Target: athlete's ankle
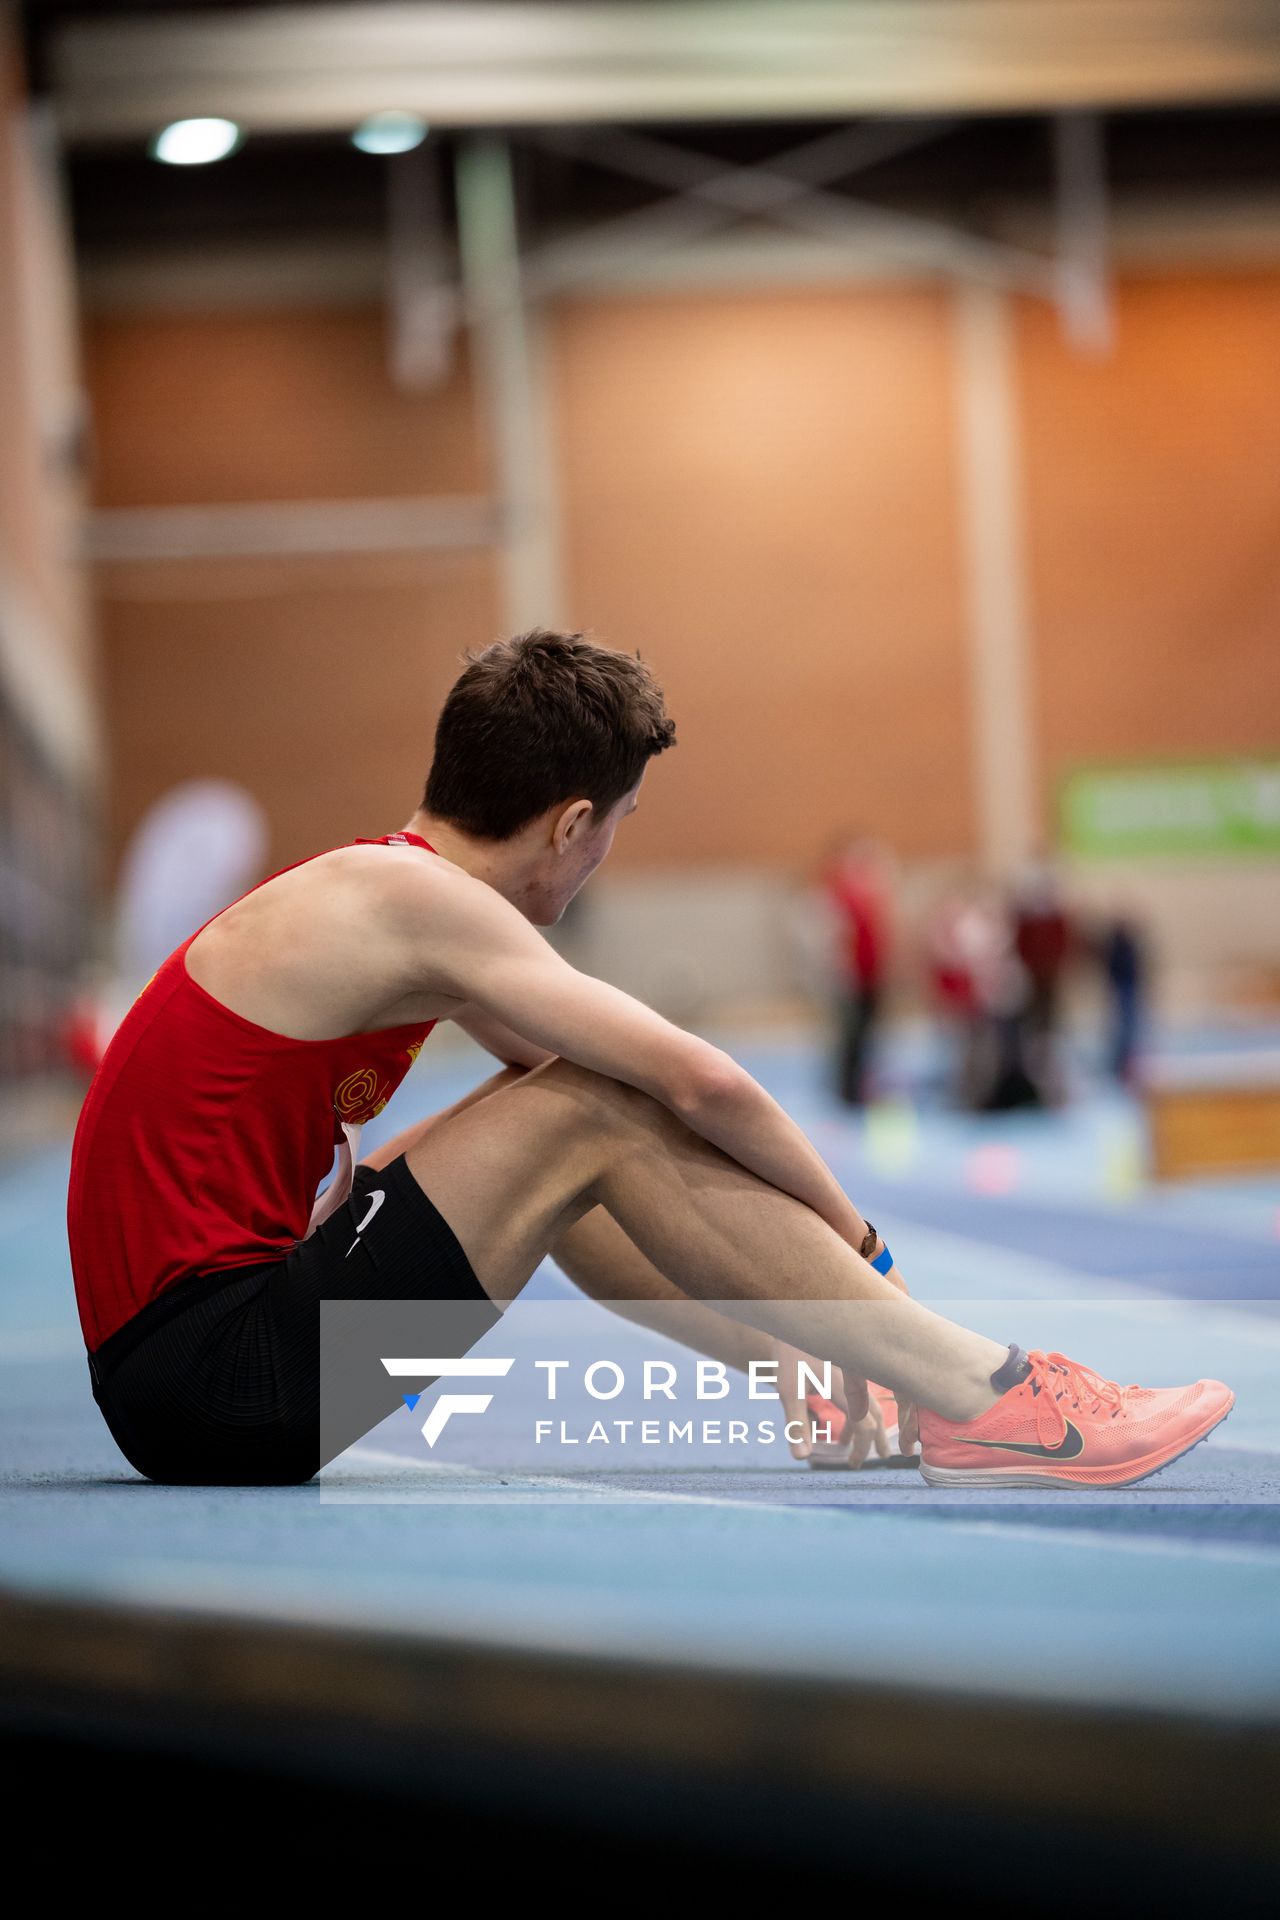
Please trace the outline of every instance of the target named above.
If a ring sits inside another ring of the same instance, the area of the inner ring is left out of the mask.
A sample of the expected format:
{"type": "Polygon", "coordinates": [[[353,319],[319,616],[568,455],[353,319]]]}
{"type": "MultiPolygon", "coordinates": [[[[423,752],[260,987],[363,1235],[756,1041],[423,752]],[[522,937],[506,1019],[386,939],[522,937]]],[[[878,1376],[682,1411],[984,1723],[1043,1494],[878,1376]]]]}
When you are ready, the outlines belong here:
{"type": "Polygon", "coordinates": [[[931,1409],[952,1422],[967,1422],[978,1418],[992,1407],[1025,1377],[1029,1369],[1024,1351],[1013,1343],[1002,1347],[994,1342],[983,1340],[979,1349],[948,1385],[945,1405],[939,1404],[931,1409]]]}

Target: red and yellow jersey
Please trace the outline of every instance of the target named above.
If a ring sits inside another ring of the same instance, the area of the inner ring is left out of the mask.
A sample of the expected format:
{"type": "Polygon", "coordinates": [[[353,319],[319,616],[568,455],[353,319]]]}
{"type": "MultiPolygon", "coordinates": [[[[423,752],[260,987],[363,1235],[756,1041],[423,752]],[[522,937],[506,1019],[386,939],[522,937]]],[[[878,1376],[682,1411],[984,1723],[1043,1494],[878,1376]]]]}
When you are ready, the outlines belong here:
{"type": "MultiPolygon", "coordinates": [[[[317,1189],[333,1164],[335,1148],[387,1105],[435,1023],[418,1023],[322,1040],[299,1040],[263,1028],[226,1007],[192,979],[184,961],[195,932],[159,968],[116,1031],[90,1086],[74,1137],[68,1203],[70,1253],[82,1328],[90,1352],[174,1282],[190,1274],[249,1265],[281,1257],[306,1235],[317,1189]]],[[[398,833],[352,844],[413,844],[434,852],[420,836],[398,833]]]]}

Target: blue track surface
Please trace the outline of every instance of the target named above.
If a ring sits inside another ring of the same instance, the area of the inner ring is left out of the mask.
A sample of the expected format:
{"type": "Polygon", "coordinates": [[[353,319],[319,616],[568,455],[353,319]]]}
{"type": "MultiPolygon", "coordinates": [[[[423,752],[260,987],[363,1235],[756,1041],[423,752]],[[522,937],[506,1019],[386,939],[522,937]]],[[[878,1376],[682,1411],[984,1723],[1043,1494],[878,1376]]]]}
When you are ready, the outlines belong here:
{"type": "MultiPolygon", "coordinates": [[[[1280,1182],[1233,1182],[1155,1193],[1142,1182],[1137,1116],[1121,1098],[1093,1094],[1064,1113],[979,1121],[890,1101],[864,1119],[842,1115],[825,1096],[819,1064],[793,1045],[734,1048],[812,1135],[844,1183],[887,1235],[914,1290],[943,1311],[1026,1345],[1057,1345],[1123,1379],[1169,1380],[1216,1372],[1238,1389],[1235,1414],[1206,1444],[1148,1485],[1109,1496],[934,1494],[909,1470],[815,1475],[780,1454],[683,1470],[618,1454],[586,1471],[542,1468],[519,1440],[514,1402],[463,1458],[429,1463],[407,1409],[301,1490],[187,1490],[147,1486],[120,1459],[90,1399],[64,1247],[65,1150],[9,1165],[0,1179],[0,1461],[0,1579],[28,1590],[295,1617],[716,1665],[902,1679],[1048,1698],[1095,1699],[1273,1717],[1280,1702],[1280,1182]]],[[[585,1304],[549,1265],[530,1287],[525,1314],[564,1313],[570,1355],[626,1354],[622,1323],[585,1304]]],[[[388,1132],[455,1098],[483,1068],[430,1057],[430,1048],[383,1122],[388,1132]]]]}

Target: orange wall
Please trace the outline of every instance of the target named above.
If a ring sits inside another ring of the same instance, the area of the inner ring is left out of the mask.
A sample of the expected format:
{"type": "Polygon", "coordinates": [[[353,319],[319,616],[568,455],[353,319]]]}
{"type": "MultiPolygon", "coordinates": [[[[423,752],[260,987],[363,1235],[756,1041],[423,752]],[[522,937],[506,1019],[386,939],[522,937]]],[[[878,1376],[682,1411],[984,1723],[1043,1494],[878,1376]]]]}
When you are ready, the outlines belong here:
{"type": "Polygon", "coordinates": [[[1036,715],[1045,779],[1080,761],[1254,751],[1280,745],[1280,276],[1259,274],[1134,280],[1119,289],[1116,353],[1106,361],[1080,357],[1063,346],[1054,315],[1029,303],[1020,310],[1018,330],[1035,654],[1036,715]]]}
{"type": "Polygon", "coordinates": [[[114,770],[110,822],[115,856],[149,804],[171,785],[186,778],[217,777],[239,781],[266,806],[271,833],[269,860],[273,867],[361,834],[378,834],[402,826],[421,798],[438,707],[457,672],[463,648],[497,631],[490,569],[484,557],[469,554],[404,561],[389,580],[383,561],[329,561],[288,568],[265,564],[169,569],[187,588],[184,598],[125,597],[103,603],[102,638],[109,663],[107,721],[114,770]]]}
{"type": "Polygon", "coordinates": [[[99,506],[377,497],[476,491],[489,484],[465,364],[430,394],[406,395],[393,388],[386,371],[386,321],[376,310],[94,318],[85,347],[97,427],[96,495],[99,506]]]}
{"type": "MultiPolygon", "coordinates": [[[[881,831],[907,857],[962,855],[974,849],[949,300],[941,290],[853,290],[576,300],[554,316],[552,357],[568,617],[611,645],[642,651],[666,686],[682,744],[652,769],[642,833],[619,836],[615,867],[718,860],[805,865],[832,832],[847,824],[881,831]]],[[[1035,726],[1046,791],[1063,765],[1092,758],[1274,747],[1280,730],[1280,391],[1280,275],[1135,280],[1120,289],[1117,353],[1101,362],[1072,354],[1046,308],[1019,306],[1015,326],[1034,645],[1035,726]]],[[[418,795],[436,710],[466,648],[494,637],[500,620],[496,559],[477,554],[121,568],[101,572],[115,846],[169,781],[195,773],[241,778],[266,801],[280,863],[328,841],[398,823],[418,795]]],[[[406,399],[387,382],[382,314],[371,311],[97,317],[86,350],[96,412],[100,504],[127,505],[486,491],[490,483],[465,362],[440,392],[406,399]]]]}
{"type": "Polygon", "coordinates": [[[860,825],[885,833],[905,855],[965,852],[973,842],[946,305],[934,292],[854,292],[575,303],[559,318],[556,363],[572,616],[615,645],[641,649],[664,681],[681,740],[676,752],[655,767],[646,792],[645,835],[618,847],[623,861],[752,860],[806,864],[834,831],[860,825]]]}
{"type": "MultiPolygon", "coordinates": [[[[178,778],[216,776],[239,780],[264,801],[271,828],[270,862],[281,865],[320,846],[400,825],[420,798],[438,706],[456,675],[463,650],[497,635],[496,577],[490,555],[472,551],[399,556],[152,564],[100,569],[102,635],[107,662],[107,726],[114,774],[109,828],[114,857],[150,802],[178,778]]],[[[104,506],[476,493],[488,484],[465,365],[430,395],[406,397],[392,388],[385,371],[385,322],[376,311],[94,319],[86,348],[98,432],[97,499],[104,506]]]]}

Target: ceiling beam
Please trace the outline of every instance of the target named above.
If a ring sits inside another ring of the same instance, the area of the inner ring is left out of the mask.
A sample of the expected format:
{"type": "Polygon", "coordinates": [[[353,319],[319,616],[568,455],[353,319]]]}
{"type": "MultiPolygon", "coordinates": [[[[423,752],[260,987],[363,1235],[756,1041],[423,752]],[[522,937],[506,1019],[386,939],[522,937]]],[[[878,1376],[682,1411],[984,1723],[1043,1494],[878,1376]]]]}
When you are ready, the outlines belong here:
{"type": "Polygon", "coordinates": [[[610,129],[587,137],[542,133],[542,142],[588,161],[670,189],[669,199],[588,230],[578,247],[561,237],[530,262],[530,284],[539,293],[555,293],[575,284],[601,241],[659,255],[746,215],[758,215],[796,228],[807,236],[858,251],[895,249],[921,266],[1051,298],[1057,289],[1053,263],[1046,258],[963,230],[952,223],[885,209],[826,190],[829,180],[845,177],[885,155],[921,144],[950,123],[923,122],[860,124],[827,133],[760,164],[731,167],[652,136],[610,129]]]}
{"type": "MultiPolygon", "coordinates": [[[[607,221],[599,229],[542,244],[523,262],[527,291],[541,295],[571,290],[596,298],[735,291],[780,286],[936,283],[940,260],[904,246],[905,234],[868,232],[861,246],[773,230],[741,230],[682,236],[675,246],[669,227],[646,237],[607,221]]],[[[362,240],[234,242],[183,248],[161,245],[113,249],[91,255],[82,265],[80,288],[90,314],[364,307],[376,304],[385,291],[385,251],[375,234],[362,240]]],[[[1200,195],[1191,200],[1146,199],[1112,204],[1109,215],[1109,269],[1117,274],[1215,273],[1280,266],[1280,199],[1270,193],[1200,195]]],[[[1043,205],[1007,206],[997,229],[1010,246],[1047,253],[1061,235],[1043,205]]],[[[958,259],[945,265],[956,278],[967,278],[958,259]]],[[[670,220],[669,202],[658,210],[670,220]]],[[[696,212],[700,203],[679,202],[696,212]]]]}
{"type": "Polygon", "coordinates": [[[439,4],[420,2],[78,19],[53,36],[54,87],[63,135],[71,143],[137,140],[177,116],[224,114],[253,132],[323,131],[350,127],[373,110],[390,107],[419,111],[436,127],[859,116],[880,114],[1028,112],[1219,103],[1280,97],[1280,8],[1271,0],[650,0],[645,4],[570,4],[565,0],[531,0],[531,4],[439,4]]]}

